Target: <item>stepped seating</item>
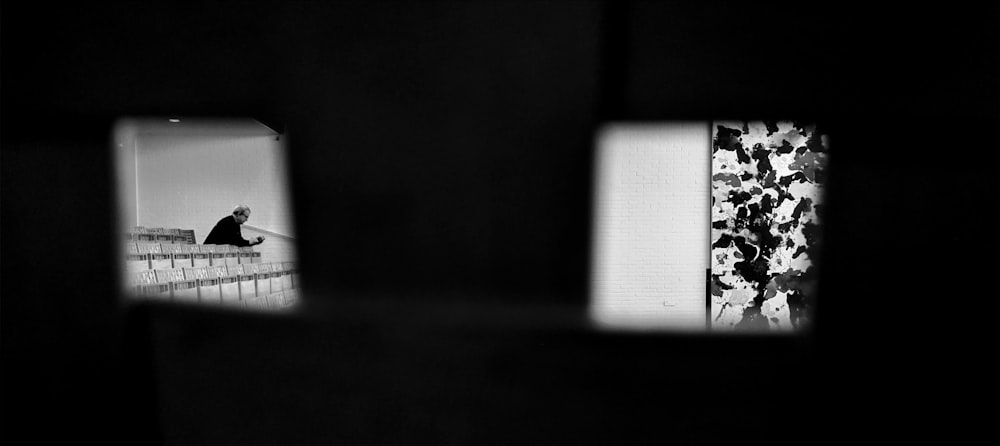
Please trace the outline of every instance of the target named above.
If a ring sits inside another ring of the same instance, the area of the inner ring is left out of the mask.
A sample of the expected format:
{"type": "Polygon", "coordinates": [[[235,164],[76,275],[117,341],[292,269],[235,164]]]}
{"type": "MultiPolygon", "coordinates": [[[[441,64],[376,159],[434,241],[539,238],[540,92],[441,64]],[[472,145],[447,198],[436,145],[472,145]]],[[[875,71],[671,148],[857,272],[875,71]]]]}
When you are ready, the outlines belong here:
{"type": "Polygon", "coordinates": [[[192,252],[192,267],[206,267],[211,265],[211,257],[212,251],[208,249],[202,249],[202,245],[195,245],[199,248],[196,252],[192,252]]]}
{"type": "Polygon", "coordinates": [[[272,293],[276,293],[280,292],[284,290],[284,284],[283,277],[284,273],[282,265],[279,261],[278,263],[271,263],[270,285],[271,287],[272,293]]]}
{"type": "Polygon", "coordinates": [[[124,234],[125,240],[131,242],[173,244],[195,244],[196,242],[194,230],[190,229],[168,228],[148,228],[140,226],[136,226],[130,231],[124,234]]]}
{"type": "Polygon", "coordinates": [[[264,297],[266,303],[268,307],[275,308],[285,307],[284,292],[278,292],[276,293],[272,293],[264,297]]]}
{"type": "Polygon", "coordinates": [[[300,282],[301,283],[296,265],[294,262],[285,262],[284,269],[289,272],[289,276],[292,289],[301,288],[300,282]]]}
{"type": "Polygon", "coordinates": [[[201,252],[209,254],[209,262],[208,266],[217,265],[224,265],[225,263],[226,254],[230,249],[230,245],[200,245],[201,252]]]}
{"type": "Polygon", "coordinates": [[[260,297],[271,293],[270,279],[271,273],[270,264],[260,263],[254,264],[252,263],[256,281],[257,296],[260,297]]]}
{"type": "Polygon", "coordinates": [[[221,303],[228,305],[240,305],[239,273],[238,269],[241,265],[230,266],[228,265],[224,267],[212,267],[220,281],[221,297],[221,303]]]}
{"type": "Polygon", "coordinates": [[[239,265],[239,253],[240,253],[238,249],[231,249],[224,253],[224,260],[223,264],[226,266],[235,265],[239,265]]]}
{"type": "Polygon", "coordinates": [[[158,270],[161,269],[172,269],[172,255],[163,251],[161,244],[155,243],[151,244],[139,244],[138,247],[140,252],[144,252],[144,251],[150,255],[150,269],[158,270]]]}
{"type": "Polygon", "coordinates": [[[161,245],[161,249],[171,255],[172,268],[188,268],[193,267],[193,258],[192,256],[196,245],[179,244],[166,244],[161,245]]]}
{"type": "Polygon", "coordinates": [[[156,243],[155,239],[156,235],[152,233],[133,233],[133,241],[141,243],[156,243]]]}
{"type": "Polygon", "coordinates": [[[220,282],[217,277],[213,277],[211,273],[211,266],[206,267],[190,268],[184,269],[184,275],[185,279],[192,279],[196,280],[199,299],[199,302],[214,304],[221,303],[221,291],[220,282]]]}
{"type": "Polygon", "coordinates": [[[229,270],[231,271],[235,270],[238,286],[239,294],[242,301],[256,296],[256,281],[254,273],[250,270],[248,265],[239,265],[236,267],[229,270]]]}
{"type": "Polygon", "coordinates": [[[137,299],[155,300],[227,306],[249,310],[274,311],[291,307],[297,302],[300,283],[295,262],[266,262],[258,252],[249,247],[237,247],[226,245],[202,245],[186,242],[193,239],[193,231],[189,231],[190,239],[180,229],[138,228],[127,235],[123,250],[125,254],[126,290],[137,299]]]}
{"type": "Polygon", "coordinates": [[[170,284],[172,301],[187,302],[198,302],[198,291],[196,281],[186,278],[182,268],[173,268],[169,269],[156,270],[157,283],[166,283],[170,284]]]}
{"type": "Polygon", "coordinates": [[[134,287],[136,295],[149,299],[169,300],[171,292],[169,283],[161,283],[157,282],[156,277],[155,270],[148,269],[135,273],[132,278],[130,285],[134,287]]]}
{"type": "Polygon", "coordinates": [[[244,247],[239,249],[238,256],[238,264],[252,263],[253,253],[252,248],[248,247],[244,247]]]}
{"type": "Polygon", "coordinates": [[[140,253],[138,250],[137,244],[133,242],[126,243],[126,252],[125,256],[126,268],[125,267],[127,273],[136,273],[150,269],[149,258],[149,253],[140,253]]]}

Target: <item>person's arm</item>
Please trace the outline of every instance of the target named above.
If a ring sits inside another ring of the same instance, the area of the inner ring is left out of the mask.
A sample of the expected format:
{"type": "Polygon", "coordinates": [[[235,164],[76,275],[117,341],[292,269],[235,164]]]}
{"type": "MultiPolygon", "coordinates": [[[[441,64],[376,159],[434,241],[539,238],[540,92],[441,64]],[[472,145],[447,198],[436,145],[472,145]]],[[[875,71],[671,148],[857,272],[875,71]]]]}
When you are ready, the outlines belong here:
{"type": "Polygon", "coordinates": [[[244,239],[237,226],[236,232],[234,234],[233,242],[232,244],[240,247],[253,246],[261,243],[264,238],[260,236],[249,239],[244,239]]]}
{"type": "Polygon", "coordinates": [[[228,235],[225,244],[233,245],[239,247],[245,247],[254,245],[253,241],[249,240],[243,238],[240,226],[233,218],[226,222],[228,229],[227,231],[228,235]]]}
{"type": "Polygon", "coordinates": [[[261,236],[254,237],[248,240],[243,238],[241,231],[239,226],[237,224],[236,229],[236,238],[242,243],[237,246],[253,246],[262,243],[265,237],[261,236]]]}

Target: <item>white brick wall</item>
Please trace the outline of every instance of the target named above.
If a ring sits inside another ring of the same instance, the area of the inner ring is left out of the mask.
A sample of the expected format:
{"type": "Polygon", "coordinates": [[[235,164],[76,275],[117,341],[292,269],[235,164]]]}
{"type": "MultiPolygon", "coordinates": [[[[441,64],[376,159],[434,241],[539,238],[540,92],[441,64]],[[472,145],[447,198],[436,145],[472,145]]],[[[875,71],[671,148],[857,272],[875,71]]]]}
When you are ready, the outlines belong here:
{"type": "Polygon", "coordinates": [[[710,131],[708,122],[642,124],[616,124],[605,127],[598,135],[595,169],[595,203],[590,311],[592,320],[601,328],[679,331],[703,331],[706,327],[705,271],[709,266],[711,159],[710,131]]]}

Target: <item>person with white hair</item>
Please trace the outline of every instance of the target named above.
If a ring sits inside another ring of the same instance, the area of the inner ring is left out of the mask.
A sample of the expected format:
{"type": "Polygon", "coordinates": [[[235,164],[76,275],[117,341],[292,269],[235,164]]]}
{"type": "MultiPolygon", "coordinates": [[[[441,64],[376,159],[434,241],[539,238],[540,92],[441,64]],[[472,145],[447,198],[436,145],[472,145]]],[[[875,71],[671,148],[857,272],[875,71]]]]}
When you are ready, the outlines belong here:
{"type": "Polygon", "coordinates": [[[224,217],[220,220],[216,224],[205,239],[204,244],[227,245],[232,245],[240,247],[257,245],[264,241],[264,236],[259,236],[251,240],[244,239],[241,232],[240,225],[244,224],[249,218],[251,211],[247,205],[242,204],[235,207],[231,215],[224,217]]]}

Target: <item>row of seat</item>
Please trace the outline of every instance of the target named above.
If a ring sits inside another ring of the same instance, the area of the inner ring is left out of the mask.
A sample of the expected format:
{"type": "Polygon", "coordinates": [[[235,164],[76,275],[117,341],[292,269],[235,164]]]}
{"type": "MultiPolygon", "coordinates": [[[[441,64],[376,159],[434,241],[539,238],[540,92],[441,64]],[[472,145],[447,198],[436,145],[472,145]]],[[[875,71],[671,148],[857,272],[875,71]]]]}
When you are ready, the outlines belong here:
{"type": "Polygon", "coordinates": [[[152,227],[148,228],[144,226],[134,226],[130,232],[137,233],[160,233],[177,234],[186,231],[193,232],[193,229],[168,228],[158,227],[152,227]]]}
{"type": "Polygon", "coordinates": [[[205,252],[209,253],[218,252],[255,252],[251,246],[239,247],[228,245],[198,244],[173,244],[149,242],[126,242],[124,245],[126,253],[162,253],[173,252],[182,253],[205,252]]]}
{"type": "Polygon", "coordinates": [[[289,309],[297,303],[298,299],[298,290],[294,289],[271,293],[263,296],[255,296],[237,300],[217,300],[172,299],[170,295],[163,293],[154,293],[136,296],[137,298],[152,301],[175,301],[181,303],[215,305],[238,309],[268,311],[284,310],[289,309]]]}
{"type": "Polygon", "coordinates": [[[237,304],[228,304],[251,310],[277,310],[290,308],[295,305],[298,299],[298,294],[296,290],[286,290],[288,291],[273,293],[263,297],[255,298],[244,300],[237,304]]]}
{"type": "Polygon", "coordinates": [[[164,228],[147,228],[140,226],[136,226],[131,231],[124,234],[126,241],[163,243],[172,244],[196,244],[195,234],[193,229],[164,228]]]}
{"type": "Polygon", "coordinates": [[[124,245],[126,278],[126,286],[133,297],[139,299],[228,306],[253,310],[271,310],[287,308],[295,304],[298,298],[299,276],[295,262],[263,262],[261,254],[250,247],[239,247],[228,245],[196,244],[193,230],[137,227],[127,235],[124,245]]]}
{"type": "Polygon", "coordinates": [[[125,236],[126,241],[149,242],[182,244],[195,243],[194,235],[190,236],[175,234],[136,233],[126,233],[125,236]]]}
{"type": "Polygon", "coordinates": [[[151,269],[162,269],[258,263],[262,263],[261,253],[255,251],[249,247],[238,247],[227,245],[169,244],[153,243],[144,243],[126,242],[125,247],[126,270],[130,273],[151,269]]]}
{"type": "Polygon", "coordinates": [[[152,269],[128,274],[127,287],[132,290],[134,295],[141,298],[187,302],[234,304],[266,297],[273,294],[296,290],[300,286],[298,272],[294,262],[274,262],[257,264],[224,265],[190,268],[152,269]]]}

